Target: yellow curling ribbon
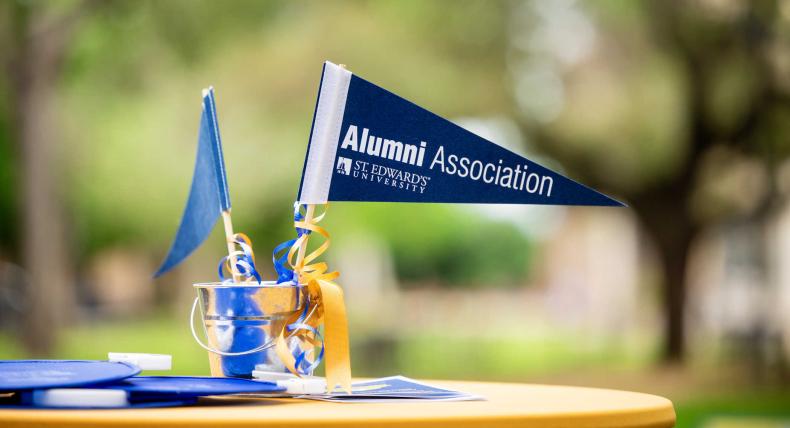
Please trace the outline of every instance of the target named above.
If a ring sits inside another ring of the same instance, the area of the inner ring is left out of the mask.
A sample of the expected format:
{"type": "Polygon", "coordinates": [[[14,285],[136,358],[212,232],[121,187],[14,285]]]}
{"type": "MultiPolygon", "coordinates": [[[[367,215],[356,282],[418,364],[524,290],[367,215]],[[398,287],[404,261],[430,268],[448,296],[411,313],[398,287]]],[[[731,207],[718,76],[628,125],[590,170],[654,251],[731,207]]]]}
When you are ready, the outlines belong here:
{"type": "MultiPolygon", "coordinates": [[[[292,245],[288,254],[289,263],[298,276],[300,284],[306,284],[311,307],[307,310],[311,315],[303,322],[313,328],[313,330],[299,330],[294,333],[302,342],[314,346],[320,346],[320,341],[316,336],[315,329],[324,324],[323,338],[325,355],[327,389],[330,393],[339,385],[346,393],[351,393],[351,374],[347,316],[341,287],[332,281],[340,275],[337,271],[328,272],[328,265],[324,262],[312,263],[329,248],[331,240],[328,232],[316,224],[321,221],[326,213],[327,205],[324,205],[324,213],[309,220],[294,221],[294,227],[307,230],[313,233],[304,233],[292,245]],[[309,236],[316,234],[323,236],[325,240],[319,247],[304,257],[298,265],[292,261],[309,236]]],[[[300,375],[295,366],[296,361],[288,346],[286,339],[291,336],[285,327],[277,339],[276,353],[291,373],[300,375]]],[[[293,323],[300,317],[297,313],[286,325],[293,323]]]]}

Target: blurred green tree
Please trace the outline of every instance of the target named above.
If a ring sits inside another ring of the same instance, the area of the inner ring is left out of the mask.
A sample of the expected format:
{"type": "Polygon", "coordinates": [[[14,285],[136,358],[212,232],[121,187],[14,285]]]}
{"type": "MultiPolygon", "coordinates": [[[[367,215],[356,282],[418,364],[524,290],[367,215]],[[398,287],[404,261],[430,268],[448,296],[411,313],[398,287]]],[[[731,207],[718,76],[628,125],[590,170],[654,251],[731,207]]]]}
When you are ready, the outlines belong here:
{"type": "MultiPolygon", "coordinates": [[[[138,6],[132,2],[88,0],[56,2],[11,0],[0,5],[2,61],[6,66],[1,88],[10,93],[0,111],[5,113],[0,121],[0,153],[6,154],[0,162],[9,166],[0,173],[0,182],[5,184],[0,195],[0,219],[7,219],[0,231],[0,239],[10,254],[17,254],[29,276],[23,340],[32,354],[41,355],[51,352],[59,329],[72,313],[76,297],[72,240],[67,225],[71,223],[65,213],[63,195],[68,194],[67,184],[63,180],[68,150],[62,146],[62,116],[58,97],[67,66],[75,67],[74,40],[82,30],[103,22],[101,37],[124,36],[139,39],[141,34],[117,32],[118,27],[131,24],[138,17],[132,10],[149,9],[148,30],[156,33],[159,40],[186,63],[208,53],[226,37],[231,37],[252,25],[261,25],[280,2],[241,2],[231,9],[218,2],[204,2],[196,7],[189,7],[171,2],[146,2],[138,6]],[[4,227],[15,223],[22,227],[4,227]]],[[[87,54],[104,57],[113,53],[100,51],[87,54]]],[[[135,46],[126,39],[125,47],[135,46]]],[[[77,59],[85,60],[85,55],[76,55],[77,59]]],[[[129,71],[117,70],[122,76],[129,71]]],[[[127,51],[126,55],[133,56],[135,52],[127,51]]]]}
{"type": "MultiPolygon", "coordinates": [[[[220,104],[221,117],[248,110],[241,120],[224,121],[229,142],[246,121],[258,120],[253,134],[265,128],[269,135],[245,135],[266,144],[230,144],[225,151],[257,159],[265,152],[265,168],[236,167],[230,179],[236,201],[254,205],[234,215],[240,226],[256,237],[256,248],[264,250],[289,237],[288,211],[303,151],[315,90],[317,64],[324,58],[348,58],[363,72],[379,71],[384,85],[395,86],[452,116],[501,108],[507,103],[500,79],[503,61],[502,3],[492,7],[483,2],[464,2],[450,15],[444,2],[280,2],[236,1],[232,7],[220,2],[96,1],[17,1],[0,4],[2,56],[8,67],[0,83],[10,93],[2,122],[8,156],[0,160],[13,167],[0,171],[0,180],[9,180],[1,195],[2,217],[12,219],[1,227],[3,248],[30,273],[28,324],[22,337],[35,355],[49,351],[72,307],[80,272],[96,253],[113,246],[141,246],[154,255],[163,252],[182,203],[180,194],[187,190],[193,150],[194,111],[184,109],[184,87],[169,95],[165,90],[189,78],[188,88],[225,81],[220,100],[235,89],[243,91],[242,102],[220,104]],[[433,77],[429,92],[401,76],[427,71],[433,77]],[[462,82],[456,68],[460,67],[475,77],[462,98],[455,90],[462,82]],[[289,61],[288,73],[261,75],[279,67],[289,61]],[[383,50],[400,52],[379,59],[383,50]]],[[[497,237],[519,248],[506,258],[477,258],[474,263],[452,264],[434,255],[457,247],[469,250],[478,238],[450,233],[450,227],[435,219],[442,208],[425,207],[409,219],[441,237],[415,266],[410,247],[394,227],[385,237],[394,248],[400,273],[408,278],[425,277],[469,285],[487,271],[511,281],[525,272],[526,240],[509,225],[478,221],[474,225],[495,228],[497,237]]],[[[382,221],[367,224],[368,230],[388,230],[394,225],[383,215],[382,221]]],[[[370,210],[360,207],[347,211],[356,219],[364,218],[370,210]]]]}
{"type": "Polygon", "coordinates": [[[686,352],[685,328],[689,254],[692,245],[703,231],[734,216],[752,216],[759,222],[783,204],[776,186],[776,168],[790,153],[787,135],[790,130],[790,96],[781,57],[787,53],[789,24],[776,1],[722,2],[647,1],[626,3],[613,1],[584,5],[589,14],[605,24],[597,57],[565,69],[564,76],[569,85],[565,110],[555,119],[543,121],[528,117],[522,121],[523,130],[541,150],[554,158],[583,181],[621,195],[636,212],[646,233],[655,245],[663,274],[662,288],[665,328],[663,355],[666,361],[682,360],[686,352]],[[763,189],[725,189],[724,201],[711,194],[711,187],[739,163],[748,160],[757,162],[767,178],[763,189]],[[743,197],[745,192],[758,201],[744,210],[731,201],[743,197]],[[612,108],[619,97],[626,99],[624,108],[612,108]],[[602,83],[586,76],[609,74],[602,83]],[[586,92],[594,95],[573,99],[574,94],[586,92]]]}
{"type": "Polygon", "coordinates": [[[95,2],[48,4],[37,2],[12,1],[4,3],[4,20],[8,25],[3,26],[3,59],[8,71],[4,86],[8,88],[11,109],[3,122],[8,126],[6,133],[15,144],[19,157],[16,181],[21,183],[21,197],[18,217],[22,226],[16,230],[19,236],[9,239],[20,241],[23,264],[29,273],[27,318],[24,338],[29,349],[36,354],[43,354],[51,349],[57,331],[74,300],[73,283],[70,277],[65,235],[65,229],[59,181],[62,171],[58,160],[58,125],[56,101],[58,84],[68,47],[80,21],[95,6],[95,2]]]}

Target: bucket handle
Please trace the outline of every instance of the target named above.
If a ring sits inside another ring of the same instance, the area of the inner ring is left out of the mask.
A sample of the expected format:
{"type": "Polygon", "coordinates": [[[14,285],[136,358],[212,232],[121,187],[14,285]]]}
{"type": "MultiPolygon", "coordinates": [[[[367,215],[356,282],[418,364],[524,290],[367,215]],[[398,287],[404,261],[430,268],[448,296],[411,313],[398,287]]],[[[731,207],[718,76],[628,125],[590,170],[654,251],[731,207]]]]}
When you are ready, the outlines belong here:
{"type": "MultiPolygon", "coordinates": [[[[204,343],[199,337],[195,329],[194,317],[199,301],[199,297],[195,297],[190,313],[189,323],[192,335],[198,345],[207,351],[222,356],[242,356],[262,351],[270,348],[275,345],[275,340],[273,339],[262,345],[250,350],[237,352],[226,352],[215,349],[204,343]]],[[[305,320],[309,319],[315,312],[315,306],[306,317],[305,320]]],[[[295,331],[286,337],[289,338],[295,335],[295,331]]]]}

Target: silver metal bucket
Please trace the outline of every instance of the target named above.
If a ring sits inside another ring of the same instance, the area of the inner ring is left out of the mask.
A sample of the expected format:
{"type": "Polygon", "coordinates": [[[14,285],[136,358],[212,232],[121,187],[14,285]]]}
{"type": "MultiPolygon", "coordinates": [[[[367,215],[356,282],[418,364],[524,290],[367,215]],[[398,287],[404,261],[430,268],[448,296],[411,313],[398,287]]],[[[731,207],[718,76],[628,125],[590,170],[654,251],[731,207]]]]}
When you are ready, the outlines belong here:
{"type": "Polygon", "coordinates": [[[307,302],[306,288],[302,285],[284,284],[277,284],[273,282],[264,282],[260,284],[245,284],[201,283],[194,284],[197,293],[190,316],[190,323],[193,336],[200,346],[209,351],[211,376],[240,377],[250,378],[254,369],[271,371],[286,372],[287,370],[274,352],[275,341],[290,317],[303,310],[307,302]],[[204,343],[195,331],[194,315],[199,304],[202,316],[205,335],[208,343],[204,343]]]}

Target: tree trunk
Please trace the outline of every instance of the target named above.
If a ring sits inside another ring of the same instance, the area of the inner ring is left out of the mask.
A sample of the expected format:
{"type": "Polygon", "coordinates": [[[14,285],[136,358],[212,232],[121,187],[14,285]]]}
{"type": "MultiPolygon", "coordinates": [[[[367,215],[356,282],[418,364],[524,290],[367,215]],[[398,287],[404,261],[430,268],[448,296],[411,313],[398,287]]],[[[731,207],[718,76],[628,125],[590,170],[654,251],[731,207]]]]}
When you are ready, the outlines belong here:
{"type": "Polygon", "coordinates": [[[661,291],[664,332],[663,336],[662,359],[666,363],[682,362],[685,356],[686,346],[685,324],[687,288],[687,271],[690,248],[698,233],[698,228],[694,223],[687,205],[690,195],[690,191],[685,176],[674,181],[666,183],[662,186],[641,194],[632,199],[632,204],[656,248],[662,273],[661,291]]]}
{"type": "Polygon", "coordinates": [[[662,247],[660,251],[664,275],[663,294],[664,325],[665,331],[662,357],[665,362],[682,362],[685,356],[685,320],[687,289],[687,268],[691,236],[681,236],[673,241],[657,239],[658,245],[662,247]]]}
{"type": "Polygon", "coordinates": [[[23,264],[29,275],[27,312],[20,338],[33,356],[48,355],[53,349],[58,332],[74,305],[74,285],[71,279],[64,237],[65,233],[59,186],[62,181],[58,159],[59,137],[57,129],[56,83],[65,46],[64,34],[54,31],[45,31],[36,26],[36,17],[27,5],[16,4],[15,53],[10,66],[14,84],[15,134],[21,159],[21,241],[23,264]]]}

